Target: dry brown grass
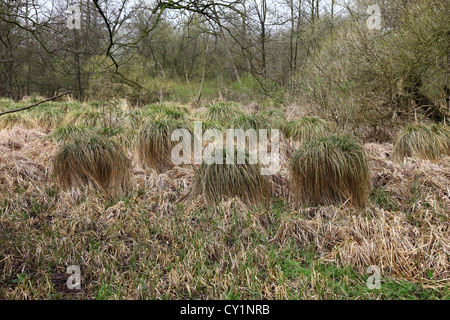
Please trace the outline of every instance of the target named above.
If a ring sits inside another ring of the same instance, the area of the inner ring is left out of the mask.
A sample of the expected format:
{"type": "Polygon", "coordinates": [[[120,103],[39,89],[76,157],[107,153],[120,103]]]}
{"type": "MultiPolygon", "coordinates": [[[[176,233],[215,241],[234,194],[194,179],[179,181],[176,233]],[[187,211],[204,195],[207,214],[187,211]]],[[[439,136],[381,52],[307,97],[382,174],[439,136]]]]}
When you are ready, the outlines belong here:
{"type": "Polygon", "coordinates": [[[312,212],[300,211],[296,214],[284,217],[275,239],[285,244],[294,239],[299,246],[314,246],[320,249],[324,261],[333,262],[339,265],[349,265],[362,273],[366,272],[367,266],[376,265],[383,271],[382,276],[388,276],[413,282],[424,282],[428,285],[446,286],[450,278],[450,265],[448,257],[450,247],[448,222],[434,221],[430,215],[423,220],[427,227],[418,227],[411,225],[403,215],[373,207],[361,214],[348,209],[338,209],[334,207],[323,207],[312,212]],[[432,280],[426,270],[432,270],[433,274],[432,280]]]}
{"type": "Polygon", "coordinates": [[[365,272],[368,266],[376,264],[382,271],[382,276],[391,276],[398,279],[424,283],[428,287],[442,287],[449,284],[450,276],[450,263],[449,259],[450,249],[450,188],[450,158],[444,158],[438,164],[427,161],[410,160],[404,168],[391,160],[392,145],[367,144],[366,147],[372,168],[371,177],[375,188],[382,188],[394,202],[390,203],[383,199],[374,198],[374,203],[361,212],[348,207],[340,209],[333,206],[297,210],[293,215],[284,216],[275,238],[285,246],[293,238],[299,246],[309,246],[313,244],[320,249],[323,260],[341,265],[349,265],[361,272],[365,272]],[[395,203],[396,208],[388,207],[395,203]]]}
{"type": "MultiPolygon", "coordinates": [[[[52,160],[58,150],[57,143],[49,140],[41,130],[16,127],[11,130],[0,130],[0,298],[25,299],[190,299],[383,299],[390,278],[400,282],[406,280],[421,287],[413,295],[425,292],[428,286],[442,298],[450,278],[450,224],[450,157],[445,157],[433,162],[409,158],[401,165],[392,161],[392,144],[368,144],[366,148],[373,188],[370,204],[362,211],[347,205],[293,209],[288,206],[256,209],[236,197],[226,197],[215,206],[208,205],[201,196],[178,202],[191,189],[195,174],[194,169],[175,167],[161,174],[154,171],[145,171],[134,165],[131,172],[131,187],[127,197],[115,203],[103,197],[93,187],[82,191],[61,189],[51,177],[52,160]],[[378,265],[382,273],[382,290],[352,291],[356,287],[365,287],[366,269],[371,264],[378,265]],[[68,290],[66,268],[74,264],[80,266],[82,273],[82,290],[68,290]],[[348,265],[362,275],[362,281],[346,273],[341,276],[328,276],[319,265],[325,265],[327,270],[348,265]],[[302,255],[301,250],[312,250],[311,256],[302,255]],[[290,270],[292,264],[302,268],[290,270]]],[[[281,159],[282,169],[273,183],[284,188],[289,175],[288,166],[291,155],[283,141],[281,159]]],[[[280,199],[289,199],[281,194],[280,199]]]]}

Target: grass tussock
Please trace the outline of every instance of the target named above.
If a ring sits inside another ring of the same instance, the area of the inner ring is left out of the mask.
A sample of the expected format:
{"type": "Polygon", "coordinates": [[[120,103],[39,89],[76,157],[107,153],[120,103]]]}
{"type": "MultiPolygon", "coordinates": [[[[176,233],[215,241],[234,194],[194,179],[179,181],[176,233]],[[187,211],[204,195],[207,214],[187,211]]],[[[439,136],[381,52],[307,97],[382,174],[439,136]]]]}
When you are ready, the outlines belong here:
{"type": "Polygon", "coordinates": [[[67,113],[63,110],[58,108],[46,108],[44,109],[34,113],[36,113],[35,119],[36,117],[36,123],[41,127],[49,129],[54,129],[60,125],[64,121],[66,114],[67,113]]]}
{"type": "Polygon", "coordinates": [[[73,139],[64,141],[60,147],[55,158],[53,171],[56,178],[63,187],[73,187],[82,188],[92,183],[100,189],[105,195],[114,197],[127,191],[129,183],[131,163],[120,146],[112,141],[100,136],[93,134],[76,135],[73,139]]]}
{"type": "Polygon", "coordinates": [[[54,140],[58,142],[74,140],[75,139],[83,139],[88,138],[93,135],[98,135],[112,140],[124,147],[130,147],[133,145],[136,133],[132,128],[116,126],[117,127],[94,127],[79,125],[73,125],[69,124],[69,125],[59,127],[53,130],[48,136],[49,140],[54,140]]]}
{"type": "Polygon", "coordinates": [[[159,119],[151,122],[144,126],[137,134],[135,148],[138,161],[144,167],[149,167],[154,169],[159,173],[166,171],[174,166],[171,157],[172,148],[179,142],[171,141],[172,132],[177,129],[188,129],[188,126],[184,122],[168,119],[159,119]]]}
{"type": "MultiPolygon", "coordinates": [[[[5,109],[9,109],[10,107],[15,105],[15,101],[9,98],[4,97],[0,97],[0,107],[5,109]]],[[[3,109],[2,110],[3,112],[3,109]]]]}
{"type": "Polygon", "coordinates": [[[157,105],[148,105],[142,108],[133,111],[126,114],[127,123],[134,129],[137,129],[145,125],[149,122],[156,120],[163,120],[184,121],[188,119],[191,112],[189,108],[185,106],[180,106],[167,104],[159,104],[157,105]]]}
{"type": "Polygon", "coordinates": [[[127,148],[132,148],[137,135],[136,130],[132,129],[133,128],[118,126],[113,127],[101,127],[96,130],[101,135],[113,140],[114,141],[127,148]]]}
{"type": "Polygon", "coordinates": [[[28,113],[20,112],[17,113],[13,113],[0,116],[0,129],[11,129],[15,127],[16,126],[21,126],[25,128],[30,129],[37,127],[36,123],[28,113]]]}
{"type": "Polygon", "coordinates": [[[327,121],[324,120],[317,117],[302,117],[302,118],[285,122],[282,126],[282,131],[285,137],[302,142],[306,142],[316,138],[324,136],[329,131],[330,127],[327,121]]]}
{"type": "Polygon", "coordinates": [[[222,157],[222,164],[214,163],[208,159],[203,162],[201,166],[196,172],[193,183],[192,196],[202,196],[207,204],[214,205],[225,197],[238,197],[245,203],[251,205],[257,205],[266,202],[270,199],[270,192],[271,188],[269,183],[264,176],[261,175],[259,164],[250,164],[248,152],[245,155],[245,163],[239,164],[237,160],[237,148],[235,148],[235,154],[234,163],[226,164],[226,149],[217,148],[215,152],[219,153],[222,157]]]}
{"type": "Polygon", "coordinates": [[[205,131],[210,129],[212,130],[216,129],[222,131],[224,128],[223,124],[220,123],[216,121],[203,120],[202,122],[201,120],[202,128],[202,132],[206,132],[205,131]]]}
{"type": "Polygon", "coordinates": [[[234,103],[226,103],[222,102],[220,103],[214,104],[207,107],[207,110],[203,117],[205,120],[214,121],[225,123],[237,117],[243,113],[242,108],[238,105],[234,103]]]}
{"type": "Polygon", "coordinates": [[[65,123],[68,124],[76,125],[95,126],[99,125],[105,122],[105,115],[101,112],[100,108],[83,106],[85,107],[72,111],[67,114],[65,118],[65,123]]]}
{"type": "Polygon", "coordinates": [[[267,118],[261,115],[257,114],[247,115],[244,114],[239,116],[231,121],[229,127],[237,129],[241,129],[245,131],[251,129],[257,130],[262,129],[270,129],[270,123],[267,118]]]}
{"type": "Polygon", "coordinates": [[[65,126],[59,127],[54,130],[49,134],[48,139],[54,140],[58,142],[83,139],[87,139],[95,134],[95,128],[91,127],[83,126],[78,126],[69,124],[65,126]]]}
{"type": "Polygon", "coordinates": [[[164,117],[169,119],[180,120],[186,119],[187,117],[191,112],[190,108],[186,106],[181,105],[181,106],[169,104],[164,104],[160,105],[154,105],[146,107],[143,109],[149,112],[152,112],[157,115],[164,118],[164,117]]]}
{"type": "Polygon", "coordinates": [[[370,183],[369,170],[365,150],[359,141],[354,137],[347,135],[331,136],[314,139],[304,144],[296,153],[291,163],[291,177],[293,194],[295,202],[304,206],[313,206],[344,203],[349,199],[353,205],[362,207],[367,204],[370,183]]]}
{"type": "Polygon", "coordinates": [[[285,111],[283,109],[279,108],[274,108],[276,109],[269,109],[263,110],[258,112],[259,115],[272,119],[281,119],[279,120],[285,119],[286,115],[285,111]]]}
{"type": "Polygon", "coordinates": [[[450,156],[450,131],[449,127],[445,125],[427,124],[422,124],[418,123],[404,128],[400,131],[394,143],[394,151],[393,156],[396,161],[401,161],[406,157],[413,157],[425,160],[436,160],[444,156],[450,156]]]}

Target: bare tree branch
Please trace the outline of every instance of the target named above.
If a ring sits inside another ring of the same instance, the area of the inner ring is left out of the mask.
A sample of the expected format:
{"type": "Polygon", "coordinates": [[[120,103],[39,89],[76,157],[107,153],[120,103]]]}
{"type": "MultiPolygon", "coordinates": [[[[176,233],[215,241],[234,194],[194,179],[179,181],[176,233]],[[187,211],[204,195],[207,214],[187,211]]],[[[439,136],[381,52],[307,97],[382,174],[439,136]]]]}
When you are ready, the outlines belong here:
{"type": "Polygon", "coordinates": [[[54,100],[63,96],[67,94],[71,93],[71,91],[67,91],[59,95],[55,96],[52,97],[39,102],[29,106],[17,109],[7,111],[3,112],[0,113],[0,116],[7,114],[15,113],[21,111],[29,109],[37,106],[41,104],[49,101],[54,100]]]}

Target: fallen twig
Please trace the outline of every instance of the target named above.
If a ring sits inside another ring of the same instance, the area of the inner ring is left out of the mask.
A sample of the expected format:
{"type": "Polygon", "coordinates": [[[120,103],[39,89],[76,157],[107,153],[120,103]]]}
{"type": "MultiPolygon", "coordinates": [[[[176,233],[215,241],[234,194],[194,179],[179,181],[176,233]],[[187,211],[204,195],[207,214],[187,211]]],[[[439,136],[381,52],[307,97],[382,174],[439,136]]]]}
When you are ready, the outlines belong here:
{"type": "Polygon", "coordinates": [[[69,93],[71,93],[71,91],[68,91],[56,96],[54,96],[52,97],[36,103],[32,105],[25,107],[17,109],[7,111],[3,112],[0,112],[0,116],[3,115],[17,112],[35,107],[41,104],[49,101],[54,100],[65,95],[69,93]]]}

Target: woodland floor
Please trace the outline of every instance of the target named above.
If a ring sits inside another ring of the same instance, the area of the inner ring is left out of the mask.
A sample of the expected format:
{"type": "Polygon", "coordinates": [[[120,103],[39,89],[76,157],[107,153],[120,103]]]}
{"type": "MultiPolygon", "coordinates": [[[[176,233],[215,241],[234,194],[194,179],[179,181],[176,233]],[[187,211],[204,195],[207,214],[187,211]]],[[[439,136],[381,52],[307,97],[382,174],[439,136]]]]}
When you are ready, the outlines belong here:
{"type": "Polygon", "coordinates": [[[289,173],[287,169],[288,154],[293,151],[288,141],[282,141],[282,170],[272,178],[273,202],[269,208],[249,208],[237,198],[224,200],[215,207],[208,207],[199,199],[178,201],[189,189],[194,173],[193,167],[176,167],[162,174],[144,170],[137,165],[131,150],[128,156],[133,160],[132,189],[127,196],[115,201],[107,200],[96,190],[64,190],[58,187],[51,174],[52,162],[58,144],[48,139],[46,130],[16,127],[0,131],[0,299],[190,299],[450,299],[450,158],[444,158],[436,163],[408,158],[400,165],[390,160],[392,144],[364,144],[369,156],[372,184],[369,207],[361,211],[345,205],[303,209],[293,208],[289,203],[289,173]],[[80,290],[69,290],[66,285],[67,277],[66,270],[69,265],[80,265],[82,281],[80,290]],[[372,265],[378,266],[381,272],[381,289],[369,289],[366,284],[370,274],[366,269],[372,265]]]}

